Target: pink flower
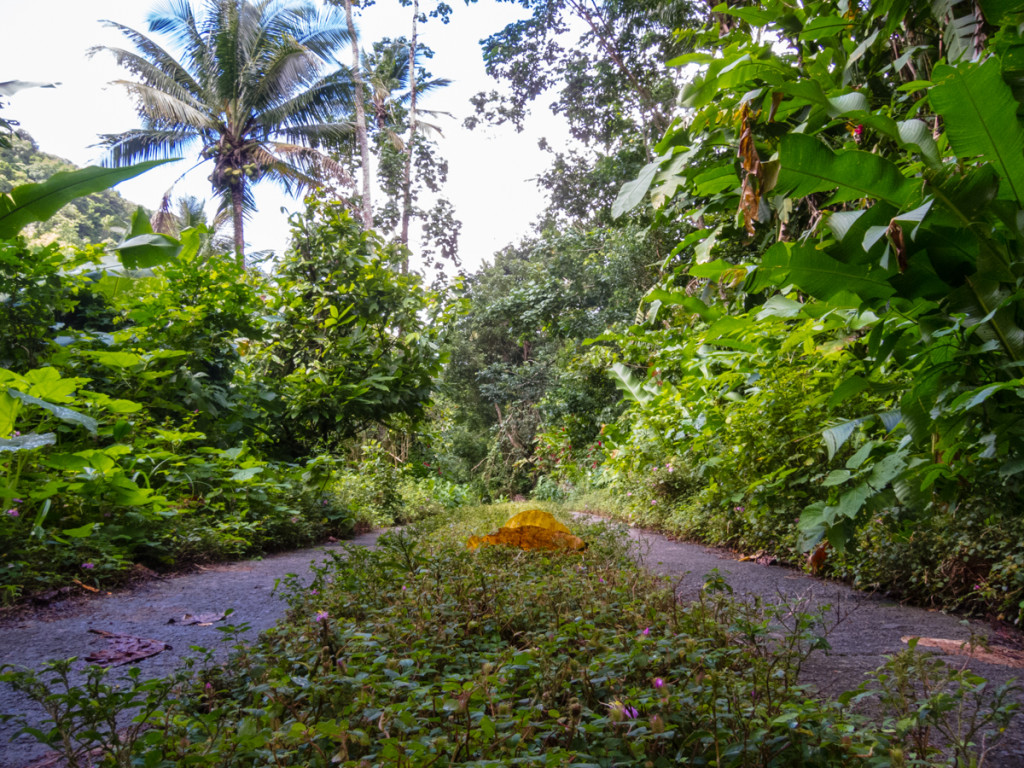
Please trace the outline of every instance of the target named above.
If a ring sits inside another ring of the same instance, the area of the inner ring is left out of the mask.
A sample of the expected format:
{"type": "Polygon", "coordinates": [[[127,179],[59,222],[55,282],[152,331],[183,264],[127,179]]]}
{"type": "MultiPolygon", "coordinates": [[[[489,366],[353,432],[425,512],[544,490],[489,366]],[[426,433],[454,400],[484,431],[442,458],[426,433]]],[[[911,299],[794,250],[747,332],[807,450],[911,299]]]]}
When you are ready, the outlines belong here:
{"type": "Polygon", "coordinates": [[[204,687],[205,687],[205,691],[208,693],[212,692],[213,688],[212,684],[209,682],[207,682],[204,687]]]}
{"type": "Polygon", "coordinates": [[[81,568],[87,570],[91,570],[95,568],[95,567],[94,563],[90,562],[86,562],[81,564],[81,568]]]}
{"type": "Polygon", "coordinates": [[[15,518],[20,516],[19,512],[15,507],[10,509],[6,510],[5,514],[11,517],[15,518]]]}
{"type": "Polygon", "coordinates": [[[663,678],[658,677],[653,680],[653,686],[657,689],[661,689],[665,684],[663,678]]]}
{"type": "Polygon", "coordinates": [[[642,630],[641,635],[645,637],[650,635],[650,627],[646,627],[642,630]]]}
{"type": "Polygon", "coordinates": [[[324,610],[316,612],[315,619],[318,622],[324,622],[328,620],[329,616],[328,612],[324,610]]]}

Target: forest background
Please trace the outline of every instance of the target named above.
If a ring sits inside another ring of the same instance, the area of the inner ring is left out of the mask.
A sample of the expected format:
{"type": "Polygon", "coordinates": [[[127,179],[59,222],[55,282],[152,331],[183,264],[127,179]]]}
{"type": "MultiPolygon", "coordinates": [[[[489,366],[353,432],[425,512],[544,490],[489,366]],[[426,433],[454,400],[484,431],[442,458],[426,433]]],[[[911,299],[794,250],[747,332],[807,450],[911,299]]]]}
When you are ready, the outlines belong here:
{"type": "MultiPolygon", "coordinates": [[[[549,202],[530,237],[504,248],[474,273],[447,281],[459,211],[417,205],[443,190],[445,160],[411,97],[437,78],[425,56],[400,75],[414,17],[426,26],[443,7],[411,9],[389,45],[361,44],[369,57],[341,78],[373,104],[375,64],[390,62],[381,120],[368,122],[377,173],[375,231],[366,226],[363,189],[328,183],[291,216],[289,250],[257,270],[232,254],[231,229],[187,199],[139,214],[113,196],[81,199],[59,213],[43,200],[99,189],[144,169],[83,172],[13,189],[0,218],[0,361],[5,392],[0,397],[0,586],[8,603],[72,580],[95,587],[127,576],[135,563],[160,568],[296,545],[363,527],[440,514],[468,500],[522,497],[557,500],[752,553],[762,550],[872,588],[1019,622],[1024,610],[1024,552],[1021,548],[1021,264],[1024,134],[1019,114],[1024,4],[837,0],[716,4],[523,2],[524,16],[483,41],[485,67],[507,90],[475,96],[468,125],[521,125],[540,98],[563,121],[574,144],[547,146],[551,166],[537,179],[549,202]],[[405,213],[427,224],[427,243],[402,237],[405,213]],[[433,253],[423,276],[408,268],[412,248],[433,253]]],[[[352,178],[363,168],[352,100],[337,100],[334,124],[349,128],[312,145],[352,178]]],[[[15,133],[0,158],[8,188],[47,177],[61,164],[15,133]]],[[[258,181],[271,165],[252,164],[243,173],[258,181]]]]}

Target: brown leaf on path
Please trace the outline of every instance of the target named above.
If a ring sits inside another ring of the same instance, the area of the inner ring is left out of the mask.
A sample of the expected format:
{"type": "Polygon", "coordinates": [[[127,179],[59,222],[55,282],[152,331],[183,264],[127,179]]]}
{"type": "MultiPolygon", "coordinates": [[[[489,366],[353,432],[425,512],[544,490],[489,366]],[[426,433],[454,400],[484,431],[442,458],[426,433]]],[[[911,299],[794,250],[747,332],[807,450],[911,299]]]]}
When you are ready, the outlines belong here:
{"type": "Polygon", "coordinates": [[[71,581],[80,587],[94,593],[98,593],[99,591],[97,588],[87,585],[78,580],[73,578],[71,581]]]}
{"type": "Polygon", "coordinates": [[[127,635],[112,633],[97,629],[89,629],[90,633],[97,634],[109,640],[112,645],[111,648],[94,652],[85,657],[85,661],[102,666],[118,666],[153,656],[173,646],[161,641],[127,635]]]}
{"type": "Polygon", "coordinates": [[[829,541],[823,541],[807,556],[806,564],[812,574],[816,574],[820,569],[828,557],[829,541]]]}
{"type": "Polygon", "coordinates": [[[935,648],[946,654],[964,656],[987,663],[1018,668],[1024,668],[1024,651],[998,646],[992,646],[985,648],[978,645],[973,645],[968,641],[925,637],[903,636],[900,641],[907,643],[916,638],[918,647],[926,647],[935,648]]]}

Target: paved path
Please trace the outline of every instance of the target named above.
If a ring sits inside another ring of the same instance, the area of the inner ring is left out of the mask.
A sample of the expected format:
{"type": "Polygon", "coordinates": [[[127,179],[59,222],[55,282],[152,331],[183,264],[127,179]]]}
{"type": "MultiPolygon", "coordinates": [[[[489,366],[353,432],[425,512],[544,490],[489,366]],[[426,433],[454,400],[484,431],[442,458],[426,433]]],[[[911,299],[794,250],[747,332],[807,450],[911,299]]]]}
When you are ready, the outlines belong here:
{"type": "MultiPolygon", "coordinates": [[[[289,573],[306,574],[309,564],[323,559],[335,546],[326,546],[240,563],[216,566],[202,572],[148,583],[132,591],[88,601],[65,612],[47,610],[27,619],[0,621],[0,663],[35,666],[45,659],[87,654],[104,646],[105,640],[86,632],[92,628],[171,642],[173,649],[137,663],[148,676],[169,674],[192,645],[218,646],[220,634],[214,627],[167,625],[170,618],[235,608],[228,622],[251,624],[251,634],[270,627],[285,614],[285,603],[270,596],[275,580],[289,573]]],[[[711,570],[719,569],[737,594],[758,594],[770,600],[805,600],[809,610],[828,603],[840,620],[829,636],[832,653],[815,657],[803,670],[806,681],[816,684],[825,696],[855,687],[867,672],[881,666],[885,656],[906,647],[900,639],[907,635],[965,640],[973,633],[987,638],[993,634],[987,625],[927,610],[907,607],[790,569],[739,561],[729,552],[676,541],[655,534],[631,530],[641,562],[654,571],[677,576],[681,598],[696,593],[711,570]]],[[[28,736],[6,743],[16,729],[10,724],[0,726],[0,768],[21,768],[46,752],[28,736]]],[[[1024,714],[1008,739],[987,764],[996,768],[1024,768],[1024,714]]],[[[1023,670],[971,660],[970,667],[996,684],[1012,677],[1024,677],[1023,670]]],[[[4,686],[0,687],[0,712],[34,711],[33,706],[4,686]]],[[[372,546],[377,537],[371,534],[356,538],[353,543],[372,546]]]]}
{"type": "MultiPolygon", "coordinates": [[[[215,649],[222,659],[229,650],[216,626],[250,624],[249,638],[273,625],[286,614],[286,602],[271,595],[276,581],[291,573],[307,576],[310,564],[324,560],[331,551],[339,551],[339,545],[333,544],[237,563],[218,564],[195,573],[146,582],[138,588],[69,605],[47,608],[27,617],[0,621],[0,664],[36,667],[46,660],[86,655],[109,646],[106,640],[87,631],[93,629],[168,642],[173,648],[125,667],[111,668],[111,679],[137,665],[148,678],[171,674],[184,656],[194,655],[189,646],[199,645],[215,649]],[[179,619],[185,614],[219,613],[231,607],[235,611],[223,622],[209,626],[167,624],[170,619],[179,619]]],[[[21,768],[46,754],[48,750],[28,735],[9,741],[18,728],[10,722],[0,725],[0,768],[21,768]]],[[[0,713],[30,712],[42,720],[42,708],[0,683],[0,713]]],[[[371,547],[376,542],[377,534],[365,534],[347,542],[371,547]]]]}
{"type": "MultiPolygon", "coordinates": [[[[644,565],[653,571],[680,577],[677,590],[683,599],[699,590],[710,570],[719,569],[737,595],[752,594],[771,600],[804,600],[809,609],[827,605],[832,607],[830,614],[838,622],[827,636],[832,649],[829,653],[812,656],[802,671],[802,680],[815,685],[824,696],[832,696],[856,687],[867,673],[883,665],[886,656],[907,648],[901,638],[911,636],[966,641],[974,634],[996,645],[1020,638],[1000,638],[987,623],[914,607],[904,606],[887,599],[857,591],[839,583],[822,580],[792,568],[760,565],[752,561],[742,562],[727,551],[671,540],[663,536],[633,529],[629,534],[638,544],[638,552],[644,565]]],[[[1024,695],[1017,695],[1023,709],[1011,725],[1011,731],[985,764],[994,768],[1024,768],[1024,695]]],[[[993,688],[1014,677],[1024,682],[1024,669],[952,656],[945,660],[951,665],[967,664],[970,669],[989,680],[993,688]]]]}

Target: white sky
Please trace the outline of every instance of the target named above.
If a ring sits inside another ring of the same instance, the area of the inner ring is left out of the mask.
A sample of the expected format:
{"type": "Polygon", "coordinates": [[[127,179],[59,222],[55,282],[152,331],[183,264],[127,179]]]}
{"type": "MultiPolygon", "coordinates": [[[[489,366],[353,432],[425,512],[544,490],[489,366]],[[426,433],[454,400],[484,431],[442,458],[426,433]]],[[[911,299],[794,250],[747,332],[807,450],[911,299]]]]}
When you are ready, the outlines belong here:
{"type": "MultiPolygon", "coordinates": [[[[549,158],[536,147],[539,136],[547,136],[555,147],[568,142],[567,132],[547,110],[544,98],[538,99],[536,113],[522,135],[507,127],[479,127],[473,132],[462,128],[462,119],[471,113],[470,95],[498,87],[484,72],[478,41],[497,31],[524,13],[516,4],[486,1],[467,6],[456,2],[450,25],[433,19],[420,26],[420,40],[436,52],[426,66],[436,76],[449,78],[453,84],[423,99],[425,108],[450,112],[454,118],[440,120],[444,128],[441,151],[449,160],[449,179],[446,192],[463,224],[460,251],[464,270],[473,271],[501,247],[527,234],[546,199],[533,180],[547,165],[549,158]]],[[[107,84],[126,75],[107,53],[88,58],[85,51],[94,45],[130,46],[120,34],[99,24],[106,18],[146,32],[145,16],[157,0],[0,0],[0,18],[4,19],[4,45],[0,47],[0,80],[62,82],[58,89],[30,89],[10,97],[4,116],[15,119],[36,139],[42,151],[68,159],[78,165],[97,164],[102,153],[95,145],[99,134],[121,132],[140,124],[132,103],[120,87],[107,84]]],[[[255,187],[258,211],[245,226],[250,249],[284,249],[289,231],[282,205],[290,211],[302,209],[301,201],[289,197],[268,182],[255,187]]],[[[395,0],[381,0],[357,21],[364,47],[384,36],[409,36],[410,11],[395,0]]],[[[196,161],[186,159],[120,184],[116,189],[128,199],[155,209],[165,191],[196,161]]],[[[175,195],[191,194],[212,200],[208,163],[192,172],[175,186],[175,195]]],[[[348,62],[347,51],[339,57],[348,62]]]]}

